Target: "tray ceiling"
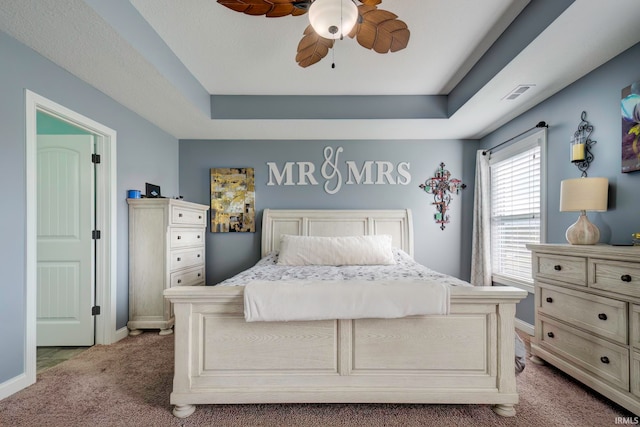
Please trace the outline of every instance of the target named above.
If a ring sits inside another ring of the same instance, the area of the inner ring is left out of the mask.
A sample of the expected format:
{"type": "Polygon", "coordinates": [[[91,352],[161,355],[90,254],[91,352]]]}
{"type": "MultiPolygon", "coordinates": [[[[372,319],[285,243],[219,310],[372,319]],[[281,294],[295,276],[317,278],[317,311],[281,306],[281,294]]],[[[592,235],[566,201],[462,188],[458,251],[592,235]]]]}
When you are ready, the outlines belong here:
{"type": "Polygon", "coordinates": [[[407,24],[412,34],[407,49],[381,55],[364,48],[349,37],[337,42],[333,53],[309,68],[300,68],[295,61],[296,47],[308,22],[307,16],[272,18],[250,16],[231,11],[212,0],[111,0],[43,0],[32,2],[14,0],[0,5],[0,29],[22,42],[174,136],[185,139],[478,139],[550,96],[640,41],[640,11],[635,0],[528,1],[524,0],[385,0],[377,7],[393,12],[407,24]],[[232,102],[238,110],[249,110],[256,102],[278,112],[278,103],[288,96],[311,110],[323,108],[317,101],[328,95],[338,104],[346,95],[356,110],[362,110],[365,118],[328,116],[321,119],[288,117],[286,112],[267,118],[261,116],[212,118],[211,104],[218,102],[224,108],[232,102]],[[385,101],[418,96],[420,102],[444,106],[444,113],[390,117],[367,116],[373,99],[384,111],[385,101]],[[523,83],[532,87],[513,101],[502,100],[507,94],[523,83]]]}

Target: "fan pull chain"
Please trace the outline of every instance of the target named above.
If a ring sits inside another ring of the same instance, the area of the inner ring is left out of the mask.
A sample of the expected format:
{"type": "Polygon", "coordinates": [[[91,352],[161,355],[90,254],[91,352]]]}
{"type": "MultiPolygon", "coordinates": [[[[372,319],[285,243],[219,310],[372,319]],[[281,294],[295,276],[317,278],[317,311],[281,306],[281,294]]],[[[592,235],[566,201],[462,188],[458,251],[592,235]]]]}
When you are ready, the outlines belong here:
{"type": "MultiPolygon", "coordinates": [[[[332,61],[333,59],[332,65],[332,69],[336,68],[335,67],[335,42],[334,45],[332,49],[332,61]]],[[[342,30],[343,28],[342,15],[342,3],[341,6],[341,23],[340,40],[343,40],[343,34],[342,30]]]]}
{"type": "MultiPolygon", "coordinates": [[[[340,40],[344,40],[343,29],[344,26],[343,21],[343,5],[341,1],[340,8],[340,40]]],[[[335,41],[332,47],[332,61],[331,68],[335,70],[335,41]]]]}
{"type": "Polygon", "coordinates": [[[343,30],[344,26],[343,19],[343,5],[341,1],[340,6],[340,40],[343,40],[343,30]]]}

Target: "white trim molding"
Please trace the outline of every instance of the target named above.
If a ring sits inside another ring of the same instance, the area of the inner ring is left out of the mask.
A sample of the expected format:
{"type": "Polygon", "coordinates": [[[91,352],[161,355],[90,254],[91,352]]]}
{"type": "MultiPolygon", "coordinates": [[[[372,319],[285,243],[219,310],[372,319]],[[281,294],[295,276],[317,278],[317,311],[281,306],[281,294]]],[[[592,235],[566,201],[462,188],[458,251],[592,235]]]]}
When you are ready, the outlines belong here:
{"type": "Polygon", "coordinates": [[[23,373],[19,375],[4,382],[0,384],[0,400],[1,400],[27,387],[35,382],[35,378],[33,381],[29,381],[27,373],[23,373]]]}
{"type": "Polygon", "coordinates": [[[535,336],[534,326],[520,319],[516,318],[515,319],[515,327],[516,329],[524,332],[531,336],[535,336]]]}

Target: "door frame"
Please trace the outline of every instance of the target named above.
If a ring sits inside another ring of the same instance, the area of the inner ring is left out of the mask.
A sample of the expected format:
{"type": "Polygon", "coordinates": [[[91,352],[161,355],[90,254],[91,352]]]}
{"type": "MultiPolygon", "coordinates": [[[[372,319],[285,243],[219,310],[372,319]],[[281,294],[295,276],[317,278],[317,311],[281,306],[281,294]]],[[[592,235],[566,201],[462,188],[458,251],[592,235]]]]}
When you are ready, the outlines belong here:
{"type": "Polygon", "coordinates": [[[110,344],[118,340],[116,328],[117,230],[116,206],[117,202],[116,155],[116,131],[33,92],[25,89],[26,120],[26,304],[25,371],[29,384],[34,383],[36,376],[37,278],[37,111],[42,111],[70,124],[88,131],[96,135],[96,148],[101,157],[101,163],[96,172],[96,226],[101,232],[101,238],[96,241],[96,305],[101,306],[101,314],[95,318],[95,344],[110,344]]]}

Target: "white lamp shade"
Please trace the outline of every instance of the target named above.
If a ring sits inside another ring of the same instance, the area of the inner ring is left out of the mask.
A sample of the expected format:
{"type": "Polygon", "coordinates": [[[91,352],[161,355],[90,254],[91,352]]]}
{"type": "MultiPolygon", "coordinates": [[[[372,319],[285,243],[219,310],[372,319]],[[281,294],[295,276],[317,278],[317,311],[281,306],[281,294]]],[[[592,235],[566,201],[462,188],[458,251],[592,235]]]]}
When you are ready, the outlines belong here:
{"type": "Polygon", "coordinates": [[[310,24],[318,35],[324,38],[331,39],[338,39],[343,35],[347,35],[353,28],[358,18],[358,8],[352,0],[315,0],[311,5],[308,12],[310,24]]]}
{"type": "Polygon", "coordinates": [[[575,211],[606,211],[608,198],[608,178],[580,178],[564,180],[561,182],[560,207],[560,212],[575,211]]]}

